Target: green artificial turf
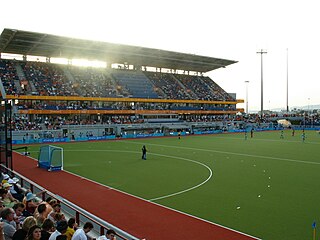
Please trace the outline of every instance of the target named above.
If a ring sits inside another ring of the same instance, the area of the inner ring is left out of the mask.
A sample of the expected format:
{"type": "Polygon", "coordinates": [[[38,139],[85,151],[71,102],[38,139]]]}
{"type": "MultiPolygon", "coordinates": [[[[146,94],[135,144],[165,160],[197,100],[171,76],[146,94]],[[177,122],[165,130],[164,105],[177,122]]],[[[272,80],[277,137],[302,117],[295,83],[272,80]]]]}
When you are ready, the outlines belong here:
{"type": "MultiPolygon", "coordinates": [[[[313,131],[307,131],[305,143],[301,139],[301,131],[297,131],[293,138],[290,131],[285,131],[284,139],[280,139],[280,131],[256,132],[253,138],[244,139],[244,134],[225,134],[176,138],[155,138],[98,142],[87,142],[64,144],[58,145],[64,148],[64,169],[117,189],[160,204],[245,233],[267,240],[286,239],[295,240],[312,239],[312,224],[315,220],[320,223],[320,135],[313,131]],[[146,162],[141,159],[141,147],[145,144],[148,150],[146,162]]],[[[40,146],[33,146],[29,149],[35,158],[40,146]]]]}

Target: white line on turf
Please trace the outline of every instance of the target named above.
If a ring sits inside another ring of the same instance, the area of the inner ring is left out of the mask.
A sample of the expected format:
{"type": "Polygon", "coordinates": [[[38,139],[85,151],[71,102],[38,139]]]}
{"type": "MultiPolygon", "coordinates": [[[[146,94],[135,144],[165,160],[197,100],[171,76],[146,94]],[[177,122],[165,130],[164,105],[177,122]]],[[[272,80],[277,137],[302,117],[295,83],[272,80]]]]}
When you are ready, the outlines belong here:
{"type": "MultiPolygon", "coordinates": [[[[236,232],[245,236],[247,236],[257,240],[261,240],[261,239],[256,237],[225,226],[217,223],[212,222],[208,220],[186,213],[170,207],[169,206],[165,206],[155,202],[150,201],[126,192],[120,190],[109,186],[81,176],[77,174],[70,172],[66,170],[62,170],[65,172],[69,172],[68,173],[82,178],[100,185],[109,188],[109,190],[112,190],[123,193],[123,194],[137,198],[151,203],[164,208],[169,209],[173,211],[177,212],[181,214],[195,218],[213,225],[218,226],[225,229],[229,230],[233,232],[236,232]]],[[[93,150],[66,150],[69,151],[95,151],[93,150]]],[[[114,150],[101,150],[104,151],[116,151],[114,150]]],[[[35,161],[37,161],[37,159],[33,158],[35,161]]],[[[31,151],[34,152],[38,152],[36,151],[31,151]]],[[[29,158],[31,158],[30,155],[29,158]]]]}
{"type": "MultiPolygon", "coordinates": [[[[210,167],[205,164],[198,162],[194,160],[185,158],[167,155],[160,154],[154,153],[150,153],[150,152],[147,154],[151,155],[160,156],[164,157],[177,159],[179,160],[188,161],[202,166],[208,169],[209,173],[209,176],[202,182],[194,186],[184,190],[166,195],[150,199],[147,201],[154,201],[171,197],[190,191],[199,187],[203,185],[211,179],[212,175],[212,171],[210,167]]],[[[104,152],[119,152],[124,153],[122,152],[133,153],[141,153],[139,152],[133,151],[113,150],[97,150],[92,149],[88,150],[83,150],[77,149],[79,150],[65,150],[66,153],[66,151],[70,152],[73,151],[80,152],[78,151],[88,152],[92,151],[97,152],[97,151],[104,152]]]]}
{"type": "Polygon", "coordinates": [[[261,239],[256,237],[239,231],[225,226],[217,223],[212,222],[208,220],[186,213],[170,207],[169,206],[165,206],[155,202],[152,202],[150,201],[126,192],[111,187],[92,180],[81,176],[77,174],[64,170],[62,171],[67,172],[69,172],[68,173],[82,178],[108,188],[111,190],[119,192],[129,196],[131,196],[141,200],[149,202],[151,204],[157,205],[157,206],[177,212],[184,215],[189,216],[193,218],[198,219],[200,220],[219,227],[241,234],[245,236],[247,236],[257,240],[263,240],[261,239]]]}
{"type": "MultiPolygon", "coordinates": [[[[254,140],[255,141],[262,141],[273,142],[290,143],[300,143],[302,142],[301,139],[297,140],[293,141],[295,140],[288,140],[282,141],[284,140],[271,139],[267,139],[259,138],[255,137],[254,140]]],[[[226,137],[220,136],[216,136],[216,139],[220,139],[223,138],[221,139],[237,140],[242,140],[242,138],[226,137]]],[[[320,142],[317,142],[307,141],[308,144],[320,144],[320,142]]]]}
{"type": "Polygon", "coordinates": [[[248,154],[232,152],[223,151],[217,150],[205,149],[197,148],[185,147],[169,145],[157,144],[148,143],[131,141],[127,141],[126,143],[138,144],[142,145],[141,144],[157,146],[180,149],[195,150],[199,151],[212,152],[224,154],[236,155],[241,156],[258,158],[262,158],[276,160],[283,161],[300,163],[305,164],[309,164],[320,165],[320,162],[305,161],[292,159],[282,158],[274,157],[259,155],[248,154]]]}
{"type": "Polygon", "coordinates": [[[163,154],[149,153],[150,154],[158,156],[162,156],[166,157],[173,158],[186,161],[189,161],[203,166],[209,170],[209,177],[204,181],[197,185],[192,187],[178,192],[163,196],[151,199],[148,200],[150,201],[154,201],[170,197],[178,195],[192,190],[197,188],[201,186],[210,180],[212,176],[212,171],[210,167],[200,162],[195,161],[190,159],[179,157],[164,155],[163,154]]]}

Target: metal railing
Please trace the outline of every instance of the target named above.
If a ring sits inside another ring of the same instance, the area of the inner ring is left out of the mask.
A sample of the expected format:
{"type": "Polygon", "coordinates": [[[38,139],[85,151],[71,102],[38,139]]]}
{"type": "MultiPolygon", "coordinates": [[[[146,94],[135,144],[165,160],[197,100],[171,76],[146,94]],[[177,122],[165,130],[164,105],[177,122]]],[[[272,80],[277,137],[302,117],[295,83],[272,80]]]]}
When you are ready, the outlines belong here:
{"type": "Polygon", "coordinates": [[[61,204],[62,212],[68,217],[74,217],[77,223],[82,224],[89,221],[93,223],[94,227],[90,232],[90,236],[94,239],[99,236],[104,235],[108,229],[113,229],[116,233],[117,239],[126,240],[139,240],[139,239],[126,232],[115,226],[81,208],[75,204],[67,200],[62,197],[47,190],[42,187],[41,186],[20,174],[7,168],[3,165],[1,165],[1,171],[6,173],[13,177],[17,177],[20,181],[20,187],[23,189],[29,189],[32,193],[40,195],[42,197],[38,197],[42,200],[45,201],[49,196],[57,200],[61,204]]]}

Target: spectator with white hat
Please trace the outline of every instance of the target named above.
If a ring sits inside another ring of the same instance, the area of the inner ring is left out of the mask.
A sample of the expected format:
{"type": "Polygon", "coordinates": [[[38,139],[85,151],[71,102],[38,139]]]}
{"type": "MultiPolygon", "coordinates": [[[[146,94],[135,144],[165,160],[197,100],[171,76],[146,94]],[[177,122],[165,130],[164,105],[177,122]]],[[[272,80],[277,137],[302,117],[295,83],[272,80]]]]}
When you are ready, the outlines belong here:
{"type": "Polygon", "coordinates": [[[11,177],[7,174],[3,174],[3,179],[5,180],[7,180],[11,177]]]}
{"type": "Polygon", "coordinates": [[[3,174],[2,172],[2,183],[3,183],[7,182],[10,177],[8,174],[3,174]]]}
{"type": "Polygon", "coordinates": [[[23,191],[17,184],[17,182],[20,180],[18,179],[14,177],[14,178],[8,180],[8,183],[12,185],[10,189],[10,193],[11,193],[13,197],[21,202],[22,202],[22,201],[24,197],[23,191]]]}

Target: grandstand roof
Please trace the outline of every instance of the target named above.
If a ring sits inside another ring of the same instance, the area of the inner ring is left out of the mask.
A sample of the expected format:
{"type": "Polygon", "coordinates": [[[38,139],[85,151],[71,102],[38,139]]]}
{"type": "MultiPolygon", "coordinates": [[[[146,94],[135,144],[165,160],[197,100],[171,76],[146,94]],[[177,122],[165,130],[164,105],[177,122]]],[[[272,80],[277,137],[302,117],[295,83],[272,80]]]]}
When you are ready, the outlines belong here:
{"type": "Polygon", "coordinates": [[[95,60],[105,61],[109,63],[130,64],[138,66],[145,66],[201,72],[206,72],[227,66],[237,62],[235,61],[196,55],[143,47],[125,45],[103,42],[65,37],[54,35],[5,28],[0,36],[0,52],[5,53],[50,57],[55,57],[71,59],[76,58],[83,58],[95,60]]]}

